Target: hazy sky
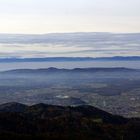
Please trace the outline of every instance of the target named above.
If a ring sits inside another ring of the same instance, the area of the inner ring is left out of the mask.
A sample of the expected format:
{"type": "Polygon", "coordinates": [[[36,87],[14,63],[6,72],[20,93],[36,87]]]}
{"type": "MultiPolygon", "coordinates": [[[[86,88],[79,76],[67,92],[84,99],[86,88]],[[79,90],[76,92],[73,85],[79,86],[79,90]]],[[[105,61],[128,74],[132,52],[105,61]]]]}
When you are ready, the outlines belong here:
{"type": "Polygon", "coordinates": [[[91,32],[140,32],[140,0],[0,0],[0,33],[39,33],[62,32],[82,32],[80,31],[91,32]]]}

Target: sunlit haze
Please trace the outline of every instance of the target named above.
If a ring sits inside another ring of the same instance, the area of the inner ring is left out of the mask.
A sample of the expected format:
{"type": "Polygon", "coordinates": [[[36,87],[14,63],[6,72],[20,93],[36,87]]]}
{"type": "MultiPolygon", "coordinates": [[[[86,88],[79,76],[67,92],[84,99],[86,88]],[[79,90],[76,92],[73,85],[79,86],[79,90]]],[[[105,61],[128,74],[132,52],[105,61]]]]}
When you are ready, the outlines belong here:
{"type": "Polygon", "coordinates": [[[138,0],[0,0],[0,33],[20,33],[33,34],[33,33],[37,34],[57,32],[140,32],[140,7],[139,9],[140,1],[138,0]]]}

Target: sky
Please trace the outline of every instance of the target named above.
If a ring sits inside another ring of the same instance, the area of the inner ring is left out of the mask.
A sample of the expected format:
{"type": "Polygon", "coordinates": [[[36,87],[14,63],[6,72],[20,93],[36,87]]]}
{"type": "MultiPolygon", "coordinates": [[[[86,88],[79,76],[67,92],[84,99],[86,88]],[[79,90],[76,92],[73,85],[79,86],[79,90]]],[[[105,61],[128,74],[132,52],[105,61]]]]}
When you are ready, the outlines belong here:
{"type": "Polygon", "coordinates": [[[125,33],[140,33],[140,0],[0,0],[0,58],[15,57],[25,58],[28,57],[63,57],[67,56],[72,57],[97,57],[120,56],[140,56],[140,34],[122,34],[125,33]],[[62,34],[52,35],[47,33],[71,33],[77,32],[77,34],[62,34]],[[31,36],[21,35],[20,37],[14,34],[27,34],[31,34],[31,36]],[[12,36],[5,35],[1,33],[13,34],[12,36]],[[33,34],[40,34],[40,36],[33,36],[33,34]],[[37,42],[31,42],[37,40],[37,42]],[[97,34],[94,32],[98,32],[97,34]]]}
{"type": "Polygon", "coordinates": [[[59,32],[121,32],[119,33],[126,32],[140,32],[140,0],[0,0],[0,33],[12,33],[35,34],[39,34],[59,32]]]}

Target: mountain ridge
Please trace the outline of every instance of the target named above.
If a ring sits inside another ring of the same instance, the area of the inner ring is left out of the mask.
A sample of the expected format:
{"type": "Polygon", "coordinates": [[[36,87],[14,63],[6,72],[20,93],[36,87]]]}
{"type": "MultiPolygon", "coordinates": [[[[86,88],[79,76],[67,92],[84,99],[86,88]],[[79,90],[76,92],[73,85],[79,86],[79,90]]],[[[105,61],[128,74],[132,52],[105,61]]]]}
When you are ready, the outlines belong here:
{"type": "Polygon", "coordinates": [[[52,72],[50,73],[57,72],[119,72],[117,71],[124,72],[140,72],[140,70],[138,69],[134,69],[122,67],[105,68],[97,68],[99,67],[95,68],[94,67],[88,68],[82,68],[66,69],[63,68],[61,69],[53,67],[49,67],[51,68],[34,69],[17,69],[11,70],[0,72],[2,74],[9,74],[20,73],[18,74],[22,73],[20,74],[25,73],[32,73],[30,74],[37,73],[48,73],[52,72]]]}
{"type": "MultiPolygon", "coordinates": [[[[87,105],[74,107],[66,106],[66,107],[50,105],[41,103],[30,106],[26,106],[26,109],[18,112],[14,110],[0,112],[0,139],[5,140],[11,139],[12,140],[20,139],[23,140],[30,140],[34,139],[51,140],[78,140],[79,138],[82,140],[122,140],[122,138],[125,140],[139,140],[140,136],[138,132],[140,127],[140,119],[129,119],[119,116],[113,115],[97,108],[87,105]]],[[[7,105],[12,106],[20,106],[23,104],[17,103],[7,103],[7,105]]],[[[0,107],[2,106],[4,105],[0,105],[0,107]]]]}
{"type": "Polygon", "coordinates": [[[138,56],[116,56],[112,57],[53,57],[37,58],[15,58],[17,57],[13,58],[0,58],[0,63],[5,62],[65,62],[69,61],[67,62],[72,61],[140,61],[140,57],[138,56]]]}

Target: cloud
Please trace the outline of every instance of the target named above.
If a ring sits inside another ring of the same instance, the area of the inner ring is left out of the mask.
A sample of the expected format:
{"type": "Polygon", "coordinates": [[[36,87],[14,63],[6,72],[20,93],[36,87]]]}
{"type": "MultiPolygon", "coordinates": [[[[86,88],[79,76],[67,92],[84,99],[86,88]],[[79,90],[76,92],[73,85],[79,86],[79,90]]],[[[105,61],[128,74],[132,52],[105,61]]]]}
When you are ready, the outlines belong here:
{"type": "Polygon", "coordinates": [[[63,34],[57,34],[35,35],[11,35],[3,34],[5,35],[0,34],[0,56],[1,58],[10,57],[19,57],[23,58],[28,57],[70,57],[93,57],[114,56],[139,56],[140,54],[140,34],[122,34],[100,33],[73,33],[65,34],[61,33],[63,34]]]}

